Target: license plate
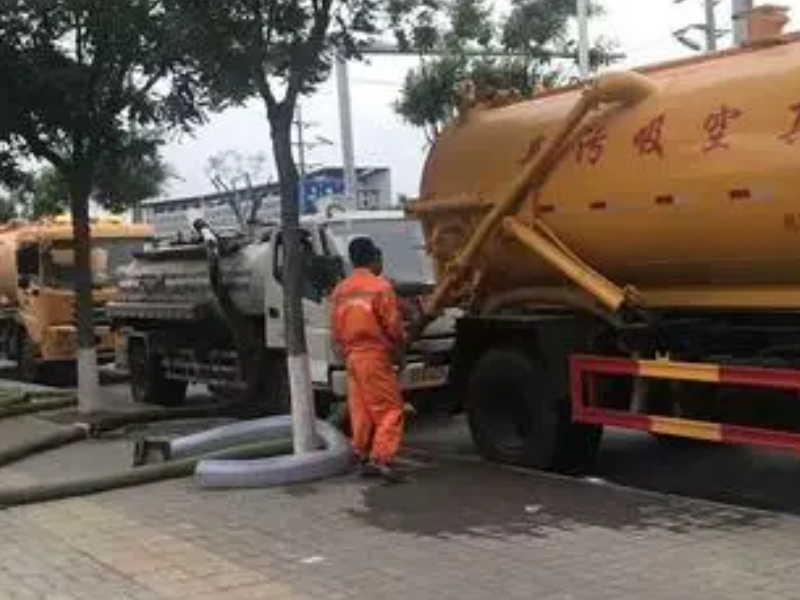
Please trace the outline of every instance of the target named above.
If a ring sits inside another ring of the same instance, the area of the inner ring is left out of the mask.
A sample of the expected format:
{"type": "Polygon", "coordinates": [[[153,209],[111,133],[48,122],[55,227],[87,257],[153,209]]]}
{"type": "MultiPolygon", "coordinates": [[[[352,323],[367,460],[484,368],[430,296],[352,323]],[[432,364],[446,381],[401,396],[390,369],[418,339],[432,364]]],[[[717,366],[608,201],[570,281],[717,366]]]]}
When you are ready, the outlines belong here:
{"type": "Polygon", "coordinates": [[[406,380],[409,387],[420,387],[441,385],[445,383],[447,378],[448,370],[447,366],[427,366],[419,368],[413,368],[408,371],[406,380]]]}

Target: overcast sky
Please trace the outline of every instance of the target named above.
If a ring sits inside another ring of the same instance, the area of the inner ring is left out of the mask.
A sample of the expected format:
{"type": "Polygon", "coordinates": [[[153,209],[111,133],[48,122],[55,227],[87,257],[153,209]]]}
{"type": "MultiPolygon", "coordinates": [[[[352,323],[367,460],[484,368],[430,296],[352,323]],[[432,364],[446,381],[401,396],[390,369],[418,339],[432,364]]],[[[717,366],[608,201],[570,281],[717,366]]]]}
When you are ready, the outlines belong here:
{"type": "MultiPolygon", "coordinates": [[[[402,193],[416,196],[422,163],[426,152],[424,136],[418,130],[404,124],[391,108],[407,70],[416,64],[416,58],[396,56],[370,57],[369,63],[350,63],[350,76],[356,164],[391,167],[393,194],[402,193]]],[[[627,58],[613,67],[635,66],[693,53],[673,39],[671,32],[689,23],[703,22],[703,0],[684,0],[681,5],[672,0],[598,0],[605,6],[607,15],[591,23],[590,37],[603,36],[614,39],[627,58]]],[[[246,154],[267,151],[270,160],[262,180],[275,172],[269,149],[269,134],[262,104],[255,101],[249,105],[212,116],[208,124],[195,132],[194,136],[173,141],[165,149],[165,157],[182,179],[173,181],[166,195],[170,197],[204,193],[212,190],[204,171],[208,156],[230,149],[246,154]]],[[[320,135],[335,142],[335,146],[320,146],[308,151],[307,162],[328,166],[341,165],[341,157],[338,112],[334,81],[330,80],[315,95],[303,100],[303,118],[317,125],[306,132],[311,136],[320,135]]],[[[780,0],[779,4],[791,7],[792,22],[786,30],[800,29],[800,0],[780,0]]],[[[730,0],[721,0],[717,11],[720,28],[730,28],[730,0]]],[[[730,44],[729,36],[719,42],[723,46],[730,44]]]]}

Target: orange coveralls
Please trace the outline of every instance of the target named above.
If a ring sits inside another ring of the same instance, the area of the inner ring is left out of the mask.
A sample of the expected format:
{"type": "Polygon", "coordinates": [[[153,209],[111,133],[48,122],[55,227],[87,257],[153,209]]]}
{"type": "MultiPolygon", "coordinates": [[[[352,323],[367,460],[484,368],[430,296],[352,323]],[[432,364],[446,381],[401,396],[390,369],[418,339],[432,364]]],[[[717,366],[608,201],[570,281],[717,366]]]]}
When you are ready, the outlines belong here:
{"type": "Polygon", "coordinates": [[[391,285],[385,278],[375,275],[367,269],[359,268],[337,286],[332,295],[332,327],[334,340],[342,350],[346,359],[348,375],[348,408],[351,422],[353,450],[360,459],[368,456],[377,464],[389,464],[394,458],[400,446],[404,423],[403,403],[392,359],[394,351],[404,343],[405,334],[396,296],[391,285]]]}

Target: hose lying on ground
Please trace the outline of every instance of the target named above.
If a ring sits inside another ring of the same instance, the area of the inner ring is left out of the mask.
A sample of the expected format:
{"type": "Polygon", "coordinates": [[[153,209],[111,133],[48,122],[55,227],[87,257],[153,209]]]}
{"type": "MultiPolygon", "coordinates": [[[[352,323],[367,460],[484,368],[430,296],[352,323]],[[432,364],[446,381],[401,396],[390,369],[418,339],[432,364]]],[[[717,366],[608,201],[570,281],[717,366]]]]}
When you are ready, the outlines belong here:
{"type": "Polygon", "coordinates": [[[149,408],[133,412],[117,413],[98,413],[81,417],[91,428],[92,435],[97,435],[101,433],[129,425],[154,422],[158,421],[197,418],[206,418],[232,416],[231,412],[235,405],[229,404],[206,404],[202,405],[181,407],[167,407],[149,408]]]}
{"type": "MultiPolygon", "coordinates": [[[[247,487],[262,487],[309,481],[340,474],[346,471],[352,463],[352,452],[348,439],[335,427],[324,421],[316,420],[316,432],[324,449],[301,454],[288,455],[256,460],[238,460],[204,459],[196,466],[195,479],[201,487],[220,488],[247,487]]],[[[272,435],[277,435],[278,429],[283,428],[286,433],[291,433],[291,420],[280,417],[260,420],[263,427],[270,429],[272,435]]],[[[227,433],[234,438],[238,433],[236,425],[252,425],[252,423],[226,425],[227,433]]]]}
{"type": "Polygon", "coordinates": [[[0,388],[0,409],[17,405],[25,404],[37,399],[75,399],[76,395],[74,391],[70,390],[49,390],[45,389],[41,390],[26,390],[19,388],[6,388],[0,388]]]}
{"type": "Polygon", "coordinates": [[[114,473],[73,480],[43,483],[9,489],[0,489],[0,507],[6,508],[19,505],[61,499],[147,483],[172,478],[178,478],[191,475],[199,461],[203,459],[242,459],[285,454],[292,451],[291,439],[281,439],[229,448],[198,457],[190,457],[179,460],[145,466],[114,473]]]}
{"type": "Polygon", "coordinates": [[[57,430],[49,432],[34,439],[25,441],[10,447],[0,449],[0,466],[3,466],[38,452],[66,445],[73,442],[85,439],[89,436],[89,427],[85,424],[77,423],[69,426],[61,426],[57,430]]]}
{"type": "Polygon", "coordinates": [[[213,451],[232,446],[279,438],[292,437],[292,420],[291,415],[280,415],[271,417],[239,422],[221,426],[192,434],[175,438],[167,442],[168,447],[165,451],[165,459],[176,459],[213,451]]]}
{"type": "MultiPolygon", "coordinates": [[[[77,415],[77,421],[63,425],[56,431],[48,432],[34,439],[24,441],[11,447],[0,449],[0,467],[42,451],[52,449],[91,437],[97,437],[104,433],[127,425],[167,420],[174,420],[190,418],[224,416],[231,406],[226,405],[203,405],[201,406],[170,408],[154,408],[128,413],[98,414],[85,416],[77,415]]],[[[227,444],[217,448],[228,447],[236,444],[227,444]]],[[[249,439],[250,442],[263,441],[258,439],[249,439]]]]}
{"type": "Polygon", "coordinates": [[[0,420],[12,417],[44,411],[66,408],[77,404],[77,397],[72,397],[51,399],[34,402],[27,402],[23,401],[5,406],[0,411],[0,420]]]}

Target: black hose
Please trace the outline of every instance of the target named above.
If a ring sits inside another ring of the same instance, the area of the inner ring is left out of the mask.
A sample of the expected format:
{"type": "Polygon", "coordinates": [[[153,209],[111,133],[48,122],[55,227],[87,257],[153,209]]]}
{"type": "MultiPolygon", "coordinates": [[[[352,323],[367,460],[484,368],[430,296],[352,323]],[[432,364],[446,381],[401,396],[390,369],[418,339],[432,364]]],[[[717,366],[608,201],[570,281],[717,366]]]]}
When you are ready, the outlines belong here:
{"type": "Polygon", "coordinates": [[[17,388],[0,388],[0,410],[13,406],[17,406],[38,399],[70,399],[76,397],[75,392],[70,390],[45,390],[27,391],[17,388]]]}
{"type": "Polygon", "coordinates": [[[59,447],[91,437],[98,437],[103,433],[128,425],[160,421],[193,418],[206,418],[218,416],[226,416],[230,406],[214,404],[189,407],[167,408],[155,408],[129,413],[88,415],[85,420],[62,426],[59,430],[46,433],[33,440],[28,440],[14,446],[0,450],[0,467],[43,451],[59,447]]]}
{"type": "Polygon", "coordinates": [[[34,402],[27,402],[14,404],[0,408],[0,420],[12,417],[39,412],[44,411],[61,409],[76,405],[78,401],[76,396],[71,396],[73,397],[60,399],[59,398],[34,402]]]}
{"type": "Polygon", "coordinates": [[[0,450],[0,467],[31,455],[42,451],[66,445],[73,442],[82,440],[87,438],[89,434],[89,427],[85,424],[76,423],[70,426],[64,426],[55,431],[49,432],[35,439],[26,441],[11,447],[0,450]]]}
{"type": "Polygon", "coordinates": [[[102,413],[87,415],[84,420],[90,427],[92,436],[97,436],[104,432],[110,431],[128,425],[147,423],[160,421],[196,418],[208,418],[230,416],[233,406],[228,404],[209,404],[185,407],[166,407],[150,408],[128,413],[102,413]]]}
{"type": "Polygon", "coordinates": [[[282,439],[263,443],[231,448],[196,457],[140,467],[105,475],[88,477],[82,479],[43,483],[9,489],[0,489],[0,509],[20,505],[66,498],[148,483],[166,479],[184,477],[192,474],[198,462],[205,459],[244,459],[289,454],[292,450],[292,443],[290,439],[282,439]]]}

